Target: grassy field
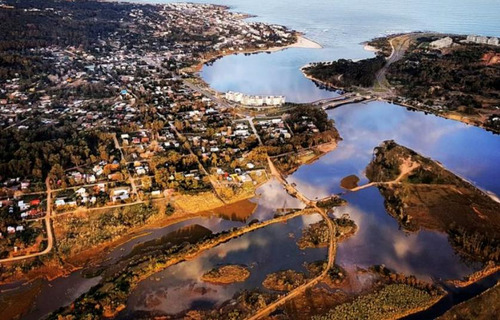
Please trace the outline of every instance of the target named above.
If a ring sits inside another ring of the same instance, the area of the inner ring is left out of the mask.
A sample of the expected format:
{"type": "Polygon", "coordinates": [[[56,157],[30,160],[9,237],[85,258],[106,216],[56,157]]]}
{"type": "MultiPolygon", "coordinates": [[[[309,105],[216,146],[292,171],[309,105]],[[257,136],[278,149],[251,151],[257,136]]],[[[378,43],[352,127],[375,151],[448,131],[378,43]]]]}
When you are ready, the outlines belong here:
{"type": "Polygon", "coordinates": [[[327,314],[312,317],[313,320],[344,320],[371,319],[375,320],[390,319],[396,319],[427,308],[434,304],[440,298],[431,295],[425,291],[403,284],[391,284],[374,293],[356,298],[354,301],[340,305],[331,310],[327,314]]]}
{"type": "Polygon", "coordinates": [[[54,221],[54,228],[58,242],[58,251],[64,256],[71,256],[77,253],[115,239],[122,236],[133,227],[140,227],[155,217],[161,215],[158,209],[141,204],[118,208],[102,212],[95,212],[70,215],[62,217],[54,221]]]}

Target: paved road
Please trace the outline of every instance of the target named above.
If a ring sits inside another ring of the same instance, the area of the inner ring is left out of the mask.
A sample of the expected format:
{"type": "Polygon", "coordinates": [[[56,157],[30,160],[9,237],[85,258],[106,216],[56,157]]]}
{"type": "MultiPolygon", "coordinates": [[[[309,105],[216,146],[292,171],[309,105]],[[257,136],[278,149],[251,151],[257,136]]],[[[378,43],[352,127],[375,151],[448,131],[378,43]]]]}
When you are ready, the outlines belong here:
{"type": "Polygon", "coordinates": [[[327,110],[334,109],[347,104],[351,104],[353,103],[365,101],[367,98],[358,96],[360,97],[354,97],[347,99],[338,101],[334,101],[323,104],[321,107],[323,110],[327,110]]]}
{"type": "Polygon", "coordinates": [[[409,34],[390,39],[389,42],[391,46],[392,50],[391,55],[387,59],[386,63],[382,69],[376,74],[376,82],[378,87],[386,91],[386,95],[393,95],[392,89],[387,86],[388,83],[386,78],[386,74],[388,69],[390,65],[402,59],[403,58],[411,43],[412,37],[413,39],[413,34],[409,34]]]}
{"type": "Polygon", "coordinates": [[[264,145],[263,144],[263,143],[260,136],[257,131],[253,122],[254,118],[255,117],[248,116],[244,119],[248,121],[253,132],[257,138],[260,146],[264,145]]]}
{"type": "Polygon", "coordinates": [[[336,97],[320,99],[309,103],[309,104],[316,105],[320,105],[331,102],[336,101],[344,100],[354,95],[354,93],[346,93],[344,94],[336,97]]]}

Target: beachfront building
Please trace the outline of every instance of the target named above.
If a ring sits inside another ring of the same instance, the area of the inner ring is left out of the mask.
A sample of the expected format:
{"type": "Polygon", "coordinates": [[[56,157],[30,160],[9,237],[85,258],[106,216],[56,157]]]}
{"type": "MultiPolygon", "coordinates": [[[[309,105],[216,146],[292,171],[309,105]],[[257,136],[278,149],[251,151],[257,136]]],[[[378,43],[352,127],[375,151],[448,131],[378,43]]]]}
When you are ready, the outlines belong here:
{"type": "Polygon", "coordinates": [[[486,44],[490,45],[499,46],[499,39],[495,37],[491,37],[489,38],[484,36],[470,35],[468,35],[466,41],[471,43],[486,44]]]}
{"type": "Polygon", "coordinates": [[[285,103],[285,96],[268,96],[246,95],[242,93],[230,91],[226,93],[225,98],[230,101],[242,104],[242,105],[259,107],[264,106],[279,106],[285,103]]]}

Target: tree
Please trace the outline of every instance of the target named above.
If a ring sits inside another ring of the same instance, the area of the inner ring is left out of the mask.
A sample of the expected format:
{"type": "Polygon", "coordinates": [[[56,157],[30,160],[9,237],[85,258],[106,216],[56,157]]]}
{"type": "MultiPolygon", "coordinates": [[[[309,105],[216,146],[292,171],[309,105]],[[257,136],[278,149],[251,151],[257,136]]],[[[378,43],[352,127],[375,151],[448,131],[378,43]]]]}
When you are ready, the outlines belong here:
{"type": "Polygon", "coordinates": [[[51,179],[55,181],[55,180],[62,179],[64,175],[64,171],[61,165],[57,163],[53,165],[49,173],[50,180],[51,179]]]}
{"type": "Polygon", "coordinates": [[[158,184],[164,189],[170,188],[169,187],[169,177],[170,175],[167,169],[165,168],[161,168],[155,171],[155,179],[158,184]]]}
{"type": "Polygon", "coordinates": [[[152,186],[152,181],[151,177],[147,176],[143,176],[141,179],[141,184],[143,188],[147,190],[151,188],[152,186]]]}

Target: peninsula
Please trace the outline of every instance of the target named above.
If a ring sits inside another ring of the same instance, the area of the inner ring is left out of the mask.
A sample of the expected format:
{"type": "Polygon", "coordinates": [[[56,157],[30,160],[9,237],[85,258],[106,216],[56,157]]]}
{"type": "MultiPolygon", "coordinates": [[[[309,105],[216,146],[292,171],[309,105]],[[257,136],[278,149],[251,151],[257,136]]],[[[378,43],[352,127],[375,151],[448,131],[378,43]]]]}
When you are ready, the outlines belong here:
{"type": "Polygon", "coordinates": [[[366,175],[379,190],[385,200],[385,205],[388,213],[398,220],[402,227],[410,231],[415,231],[421,228],[440,231],[448,234],[450,242],[466,258],[486,263],[491,261],[497,264],[500,260],[500,203],[471,184],[447,170],[438,163],[392,141],[385,141],[375,149],[373,159],[366,169],[366,175]]]}
{"type": "Polygon", "coordinates": [[[429,33],[410,33],[401,35],[389,36],[372,40],[367,44],[367,48],[376,53],[376,58],[355,61],[343,59],[337,61],[313,63],[302,68],[306,76],[322,85],[352,91],[364,96],[369,96],[384,99],[412,109],[419,110],[482,127],[495,132],[500,132],[500,107],[498,103],[500,95],[498,80],[500,76],[500,48],[497,38],[429,33]]]}

